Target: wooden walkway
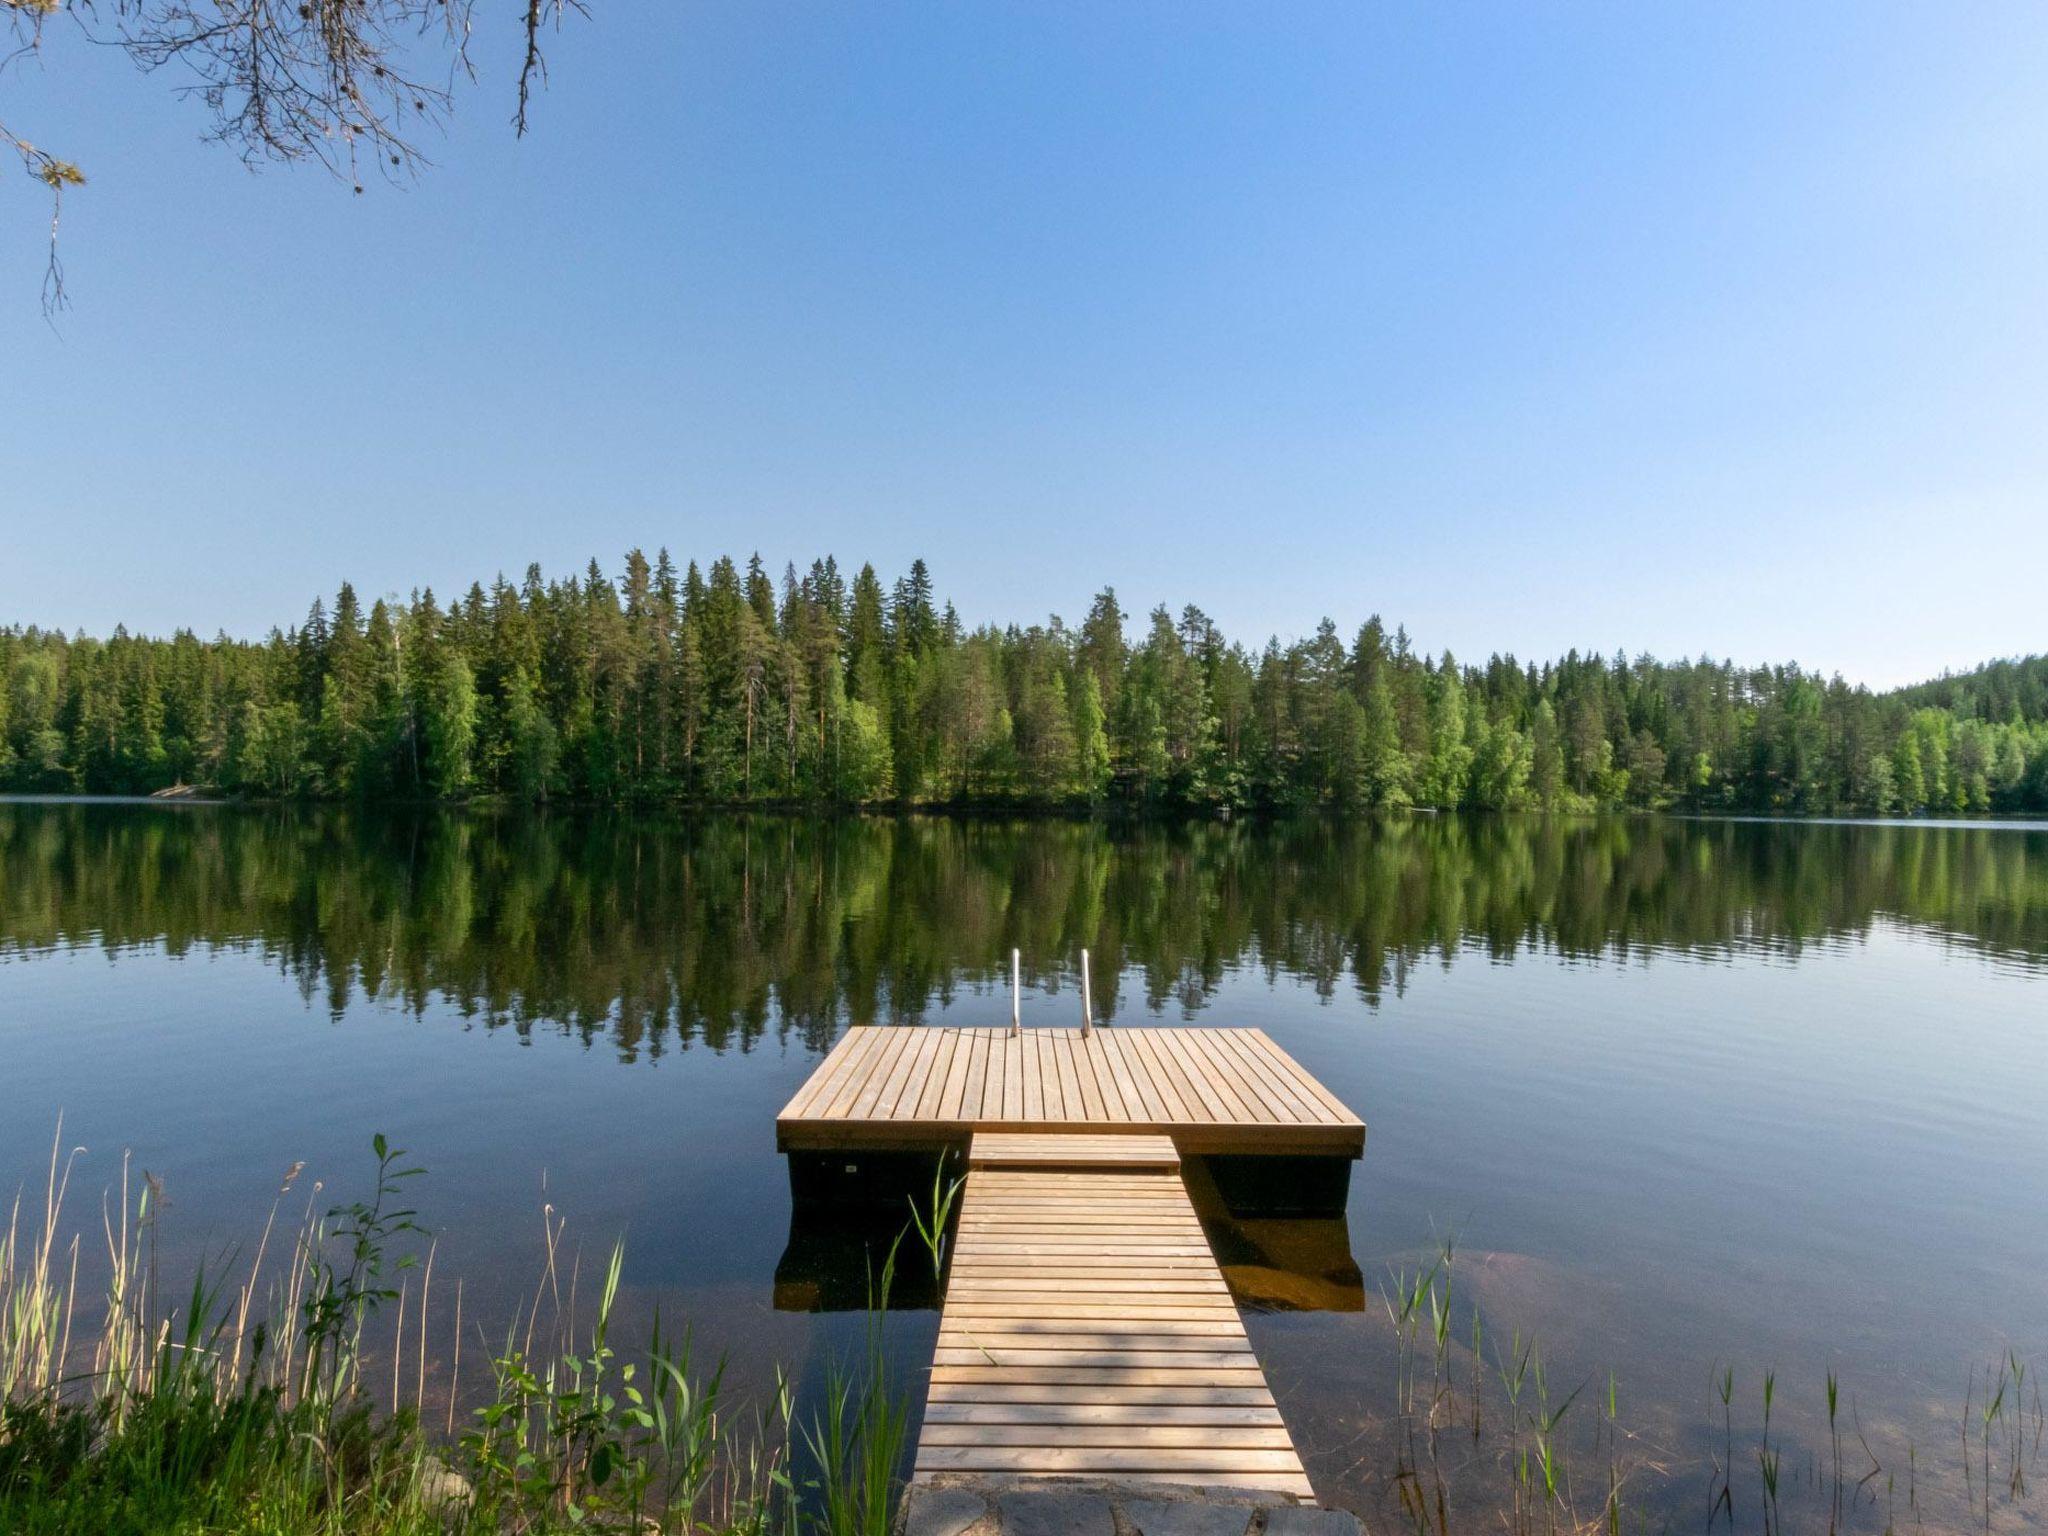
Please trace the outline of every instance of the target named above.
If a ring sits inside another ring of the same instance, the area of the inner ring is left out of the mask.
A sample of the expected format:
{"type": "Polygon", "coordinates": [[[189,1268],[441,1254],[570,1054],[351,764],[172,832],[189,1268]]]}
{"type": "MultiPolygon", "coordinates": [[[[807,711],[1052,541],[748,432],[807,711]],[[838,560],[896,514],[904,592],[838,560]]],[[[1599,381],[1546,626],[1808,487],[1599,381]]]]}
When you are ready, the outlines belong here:
{"type": "Polygon", "coordinates": [[[1190,1027],[1028,1030],[1014,1036],[1002,1028],[879,1026],[851,1028],[777,1118],[778,1145],[784,1150],[923,1148],[961,1142],[986,1132],[1089,1128],[1120,1133],[1165,1133],[1185,1153],[1282,1153],[1358,1157],[1363,1151],[1363,1123],[1258,1028],[1190,1027]]]}
{"type": "Polygon", "coordinates": [[[1159,1134],[974,1135],[915,1470],[920,1479],[947,1474],[1251,1487],[1312,1499],[1313,1493],[1181,1180],[1173,1140],[1159,1134]]]}

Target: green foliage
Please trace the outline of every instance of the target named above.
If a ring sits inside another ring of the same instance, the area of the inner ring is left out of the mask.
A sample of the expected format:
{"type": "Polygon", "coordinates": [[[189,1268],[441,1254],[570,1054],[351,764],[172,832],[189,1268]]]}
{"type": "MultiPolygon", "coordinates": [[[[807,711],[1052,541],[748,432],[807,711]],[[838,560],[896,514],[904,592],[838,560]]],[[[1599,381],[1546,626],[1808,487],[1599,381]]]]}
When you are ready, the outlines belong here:
{"type": "Polygon", "coordinates": [[[357,1389],[364,1329],[381,1308],[399,1298],[390,1276],[415,1264],[413,1256],[391,1257],[391,1244],[407,1235],[420,1233],[413,1210],[396,1204],[404,1184],[424,1170],[404,1164],[405,1152],[391,1148],[380,1132],[371,1144],[378,1165],[372,1199],[337,1207],[328,1213],[331,1235],[344,1249],[339,1260],[331,1256],[325,1243],[310,1250],[300,1329],[306,1353],[297,1391],[302,1398],[337,1402],[357,1389]]]}
{"type": "Polygon", "coordinates": [[[1372,618],[1347,650],[1327,619],[1305,640],[1253,650],[1226,641],[1200,609],[1154,609],[1134,646],[1114,592],[1100,593],[1082,622],[965,629],[921,562],[889,588],[866,566],[848,583],[830,558],[774,579],[759,561],[715,560],[707,573],[629,551],[617,581],[593,564],[578,578],[478,585],[444,608],[429,591],[364,611],[350,585],[262,643],[114,635],[103,641],[30,628],[0,629],[0,790],[144,793],[186,782],[264,798],[639,800],[707,804],[1119,806],[1161,811],[1660,808],[1945,815],[2048,811],[2048,657],[2009,662],[1886,695],[1799,670],[1572,654],[1540,666],[1494,655],[1481,667],[1424,658],[1372,618]]]}
{"type": "MultiPolygon", "coordinates": [[[[723,1368],[701,1380],[655,1322],[643,1355],[627,1360],[610,1340],[625,1254],[614,1246],[588,1323],[548,1285],[511,1324],[480,1403],[473,1389],[447,1408],[451,1433],[461,1404],[473,1404],[461,1435],[431,1437],[420,1420],[429,1374],[422,1360],[412,1404],[393,1402],[374,1404],[366,1386],[364,1325],[395,1293],[387,1281],[410,1263],[394,1246],[422,1234],[396,1196],[418,1172],[378,1135],[373,1193],[305,1225],[278,1274],[265,1275],[262,1242],[244,1288],[230,1298],[198,1274],[180,1306],[164,1306],[139,1243],[155,1213],[151,1193],[137,1206],[137,1227],[120,1232],[102,1337],[51,1353],[43,1319],[82,1317],[76,1265],[52,1263],[73,1241],[58,1238],[67,1179],[54,1158],[39,1242],[24,1251],[0,1228],[0,1528],[13,1536],[154,1536],[167,1532],[260,1532],[270,1536],[409,1536],[654,1529],[704,1536],[882,1536],[906,1447],[907,1403],[886,1384],[876,1311],[866,1359],[831,1371],[802,1438],[823,1451],[810,1481],[800,1487],[788,1465],[797,1425],[786,1380],[766,1410],[743,1419],[722,1395],[723,1368]],[[254,1307],[253,1353],[242,1346],[254,1307]],[[543,1294],[556,1294],[552,1315],[543,1320],[543,1294]]],[[[559,1228],[551,1228],[546,1273],[553,1274],[559,1228]]],[[[457,1383],[436,1373],[435,1388],[455,1396],[457,1383]]]]}
{"type": "Polygon", "coordinates": [[[909,1406],[903,1395],[890,1389],[882,1324],[893,1283],[899,1238],[887,1254],[878,1280],[871,1280],[871,1305],[867,1314],[864,1358],[857,1366],[836,1358],[827,1364],[823,1408],[801,1427],[801,1440],[810,1460],[816,1536],[890,1536],[898,1473],[908,1442],[909,1406]]]}

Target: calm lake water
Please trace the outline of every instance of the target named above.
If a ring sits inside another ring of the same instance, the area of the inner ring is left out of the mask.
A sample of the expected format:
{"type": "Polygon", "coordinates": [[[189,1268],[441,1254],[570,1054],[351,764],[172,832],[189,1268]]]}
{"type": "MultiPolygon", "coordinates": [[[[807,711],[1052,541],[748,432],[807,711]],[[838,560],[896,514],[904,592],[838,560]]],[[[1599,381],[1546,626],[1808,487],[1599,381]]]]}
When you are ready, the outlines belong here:
{"type": "MultiPolygon", "coordinates": [[[[78,1160],[70,1217],[96,1243],[100,1196],[127,1150],[166,1185],[166,1252],[187,1259],[253,1241],[289,1164],[343,1199],[363,1189],[371,1132],[384,1131],[430,1171],[413,1193],[439,1239],[438,1274],[464,1276],[471,1316],[500,1315],[535,1284],[544,1202],[591,1253],[625,1235],[632,1306],[681,1316],[754,1387],[781,1361],[803,1374],[856,1333],[856,1314],[806,1311],[848,1290],[830,1248],[793,1229],[772,1118],[848,1022],[999,1023],[1007,1012],[1007,952],[1024,952],[1026,1026],[1071,1025],[1079,946],[1091,947],[1099,1018],[1262,1026],[1368,1121],[1346,1223],[1218,1226],[1262,1358],[1322,1495],[1398,1524],[1396,1350],[1380,1292],[1454,1236],[1451,1381],[1468,1391],[1473,1311],[1487,1364],[1534,1338],[1553,1403],[1587,1383],[1571,1412],[1581,1480],[1604,1487],[1606,1455],[1631,1467],[1630,1498],[1677,1528],[1706,1521],[1725,1424],[1713,1378],[1732,1365],[1738,1525],[1761,1521],[1755,1451],[1764,1371],[1776,1371],[1788,1522],[1825,1527],[1825,1375],[1840,1375],[1851,1481],[1869,1466],[1848,1414],[1891,1479],[1900,1529],[1913,1493],[1929,1528],[1970,1523],[1959,1435],[1989,1362],[2010,1351],[2048,1372],[2048,830],[2020,826],[1423,818],[1383,824],[1110,829],[1065,823],[440,815],[398,819],[216,807],[0,804],[0,1180],[39,1185],[59,1113],[78,1160]],[[1620,1449],[1596,1446],[1611,1374],[1620,1449]]],[[[1507,1500],[1494,1438],[1474,1450],[1467,1425],[1439,1451],[1464,1514],[1507,1500]]],[[[907,1381],[930,1350],[936,1314],[911,1307],[887,1325],[907,1381]]],[[[2035,1528],[2043,1511],[1997,1495],[1993,1527],[2035,1528]]],[[[1885,1524],[1882,1475],[1844,1523],[1885,1524]]]]}

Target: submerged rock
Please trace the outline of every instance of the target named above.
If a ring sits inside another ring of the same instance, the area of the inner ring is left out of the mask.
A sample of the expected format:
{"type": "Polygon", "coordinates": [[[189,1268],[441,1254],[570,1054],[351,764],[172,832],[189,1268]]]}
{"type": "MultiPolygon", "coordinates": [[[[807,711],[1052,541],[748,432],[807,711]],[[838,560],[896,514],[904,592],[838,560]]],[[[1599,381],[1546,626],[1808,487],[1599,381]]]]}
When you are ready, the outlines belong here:
{"type": "Polygon", "coordinates": [[[1254,1509],[1242,1504],[1221,1504],[1187,1500],[1130,1500],[1123,1505],[1123,1514],[1138,1536],[1245,1536],[1254,1509]]]}
{"type": "Polygon", "coordinates": [[[1003,1536],[1114,1536],[1115,1525],[1109,1500],[1100,1494],[1077,1492],[1008,1492],[999,1497],[998,1506],[1003,1536]]]}
{"type": "Polygon", "coordinates": [[[418,1492],[422,1503],[439,1514],[444,1525],[456,1525],[467,1514],[474,1501],[474,1489],[469,1479],[454,1470],[440,1456],[429,1454],[422,1458],[418,1474],[418,1492]]]}
{"type": "Polygon", "coordinates": [[[985,1497],[970,1490],[958,1488],[912,1488],[906,1491],[898,1522],[899,1536],[962,1536],[989,1517],[989,1506],[985,1497]]]}

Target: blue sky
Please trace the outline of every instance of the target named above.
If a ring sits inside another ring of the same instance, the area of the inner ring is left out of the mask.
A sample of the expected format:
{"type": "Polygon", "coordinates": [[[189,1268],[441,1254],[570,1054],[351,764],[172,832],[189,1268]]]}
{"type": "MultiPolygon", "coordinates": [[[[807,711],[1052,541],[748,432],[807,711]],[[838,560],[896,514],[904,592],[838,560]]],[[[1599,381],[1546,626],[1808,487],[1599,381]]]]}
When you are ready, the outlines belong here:
{"type": "Polygon", "coordinates": [[[920,553],[969,622],[1079,615],[1105,581],[1133,612],[1192,601],[1250,641],[1381,612],[1431,649],[1547,656],[1571,647],[1795,660],[1880,685],[2048,644],[2048,11],[2036,6],[1730,5],[620,4],[564,28],[530,138],[509,133],[517,5],[479,0],[476,84],[421,182],[355,196],[316,168],[245,170],[172,86],[55,29],[41,67],[0,76],[0,119],[84,165],[63,235],[75,307],[52,329],[38,312],[42,213],[18,180],[0,198],[0,620],[259,634],[347,576],[368,594],[618,558],[627,547],[875,562],[887,580],[920,553]]]}

